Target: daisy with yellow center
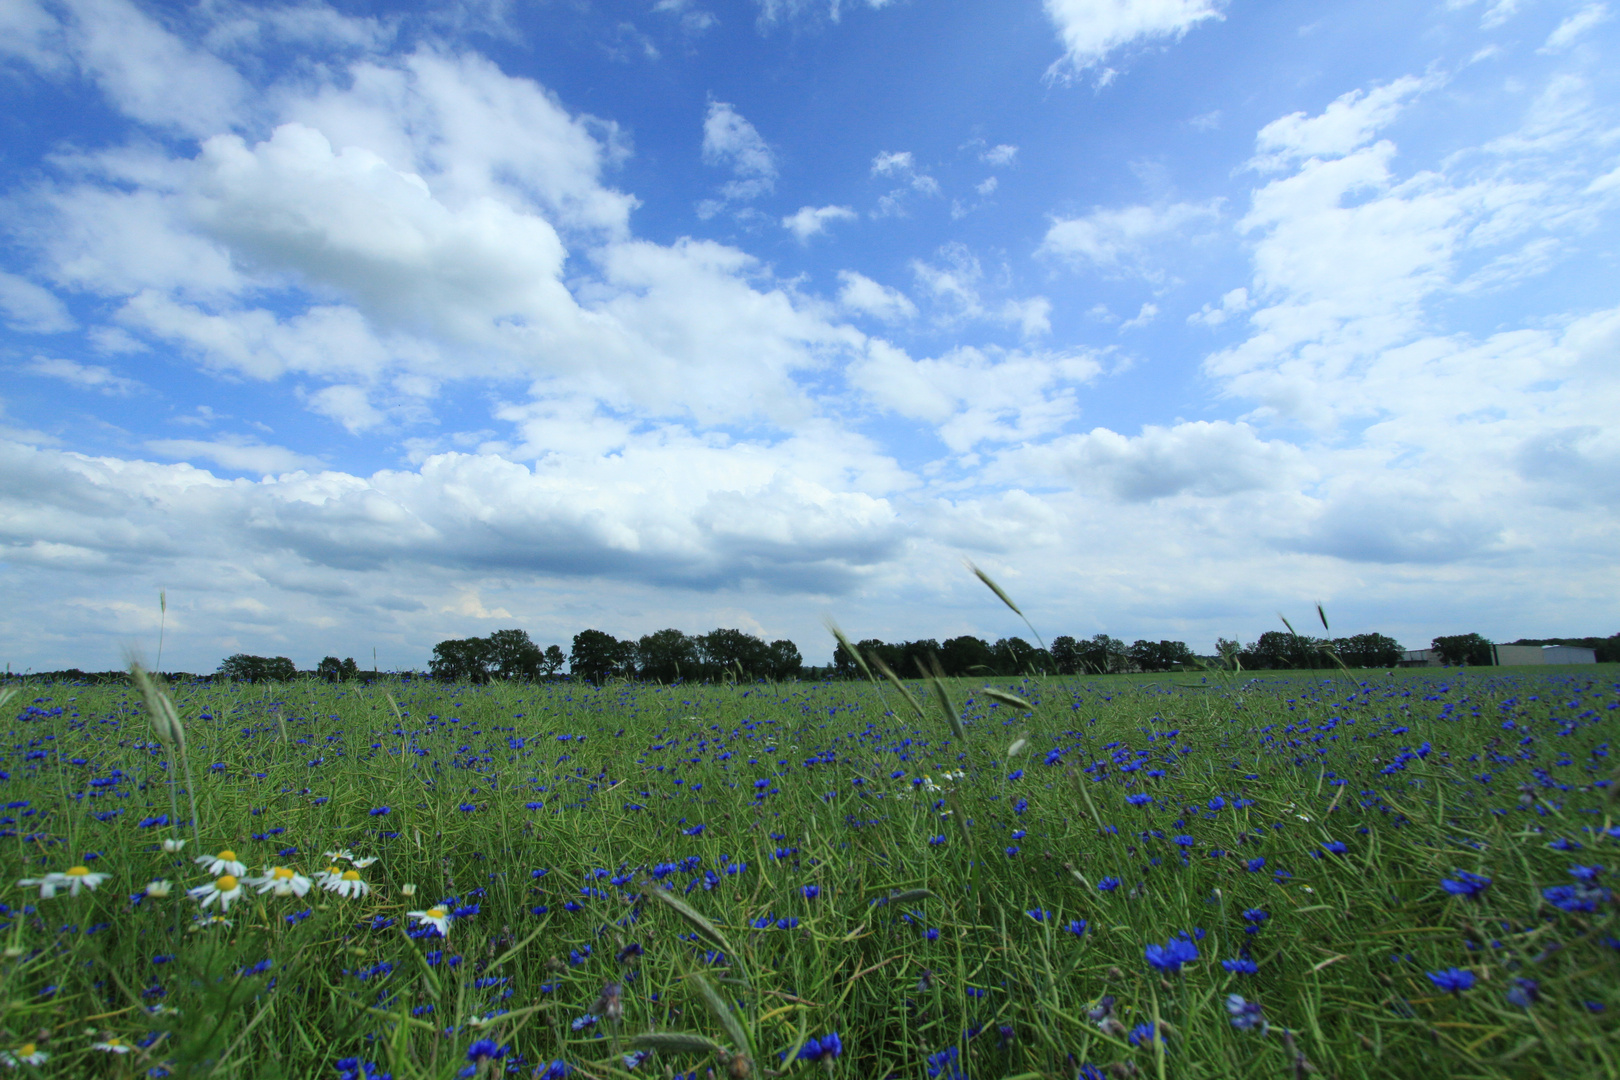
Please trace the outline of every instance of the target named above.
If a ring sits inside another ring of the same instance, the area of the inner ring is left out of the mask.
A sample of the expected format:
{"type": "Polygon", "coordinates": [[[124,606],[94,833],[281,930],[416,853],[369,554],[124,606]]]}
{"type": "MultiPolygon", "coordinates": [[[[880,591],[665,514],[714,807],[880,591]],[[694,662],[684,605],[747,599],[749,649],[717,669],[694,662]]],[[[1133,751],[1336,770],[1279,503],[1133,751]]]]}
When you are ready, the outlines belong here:
{"type": "Polygon", "coordinates": [[[197,864],[204,867],[206,872],[212,875],[228,875],[239,878],[246,873],[246,866],[238,860],[235,852],[230,849],[225,849],[212,856],[207,855],[197,856],[194,860],[197,864]]]}
{"type": "Polygon", "coordinates": [[[453,917],[446,905],[438,905],[422,911],[410,911],[406,914],[425,926],[430,926],[437,932],[438,936],[447,937],[449,924],[453,917]]]}
{"type": "Polygon", "coordinates": [[[23,879],[18,882],[19,887],[39,887],[42,898],[53,898],[59,890],[66,888],[72,896],[76,897],[83,888],[94,890],[110,876],[105,873],[92,873],[85,865],[71,867],[67,872],[51,872],[38,879],[23,879]]]}
{"type": "Polygon", "coordinates": [[[378,861],[378,857],[366,857],[362,858],[354,856],[352,852],[347,849],[324,852],[326,858],[336,861],[346,861],[352,864],[356,869],[363,869],[378,861]]]}
{"type": "Polygon", "coordinates": [[[171,881],[164,879],[150,881],[144,890],[146,896],[154,898],[165,898],[170,895],[173,885],[171,881]]]}
{"type": "Polygon", "coordinates": [[[358,898],[367,895],[370,890],[370,886],[362,880],[357,870],[350,869],[334,877],[329,874],[323,884],[326,889],[337,892],[341,896],[347,898],[358,898]]]}
{"type": "Polygon", "coordinates": [[[272,891],[278,896],[296,895],[301,898],[309,891],[313,883],[309,878],[288,867],[282,866],[266,867],[263,876],[246,878],[245,883],[255,887],[260,894],[272,891]]]}
{"type": "Polygon", "coordinates": [[[11,1068],[15,1068],[23,1064],[34,1066],[42,1065],[50,1058],[47,1053],[39,1049],[36,1043],[30,1042],[22,1045],[11,1051],[0,1051],[0,1062],[11,1068]]]}
{"type": "Polygon", "coordinates": [[[225,874],[220,876],[213,882],[188,890],[188,894],[201,902],[201,906],[205,909],[217,901],[222,912],[228,910],[230,904],[241,897],[243,890],[242,884],[236,875],[225,874]]]}
{"type": "Polygon", "coordinates": [[[119,1036],[110,1036],[104,1041],[93,1043],[92,1048],[106,1052],[120,1055],[128,1053],[134,1048],[119,1036]]]}

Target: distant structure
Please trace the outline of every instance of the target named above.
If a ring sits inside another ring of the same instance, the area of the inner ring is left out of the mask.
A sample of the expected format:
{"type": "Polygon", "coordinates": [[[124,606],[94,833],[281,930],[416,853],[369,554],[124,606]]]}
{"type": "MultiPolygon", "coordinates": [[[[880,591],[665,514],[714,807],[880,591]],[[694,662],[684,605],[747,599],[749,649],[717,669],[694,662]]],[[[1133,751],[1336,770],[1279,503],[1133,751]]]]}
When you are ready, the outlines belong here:
{"type": "MultiPolygon", "coordinates": [[[[1513,666],[1567,664],[1596,664],[1595,649],[1572,646],[1554,645],[1493,645],[1491,647],[1493,663],[1498,666],[1513,666]]],[[[1440,667],[1444,664],[1438,651],[1431,649],[1403,651],[1400,663],[1400,667],[1440,667]]]]}
{"type": "Polygon", "coordinates": [[[1493,661],[1498,665],[1572,664],[1589,664],[1596,663],[1595,649],[1573,646],[1557,645],[1492,645],[1493,661]]]}

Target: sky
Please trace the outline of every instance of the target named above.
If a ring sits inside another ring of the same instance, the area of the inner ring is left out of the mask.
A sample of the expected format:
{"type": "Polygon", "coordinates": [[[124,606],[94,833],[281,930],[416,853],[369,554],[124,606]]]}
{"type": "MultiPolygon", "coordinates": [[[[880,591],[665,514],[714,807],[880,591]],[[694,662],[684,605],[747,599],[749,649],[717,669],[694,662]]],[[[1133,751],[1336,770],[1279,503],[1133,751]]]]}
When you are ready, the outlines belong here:
{"type": "Polygon", "coordinates": [[[1438,634],[1477,632],[1493,639],[1615,633],[1620,469],[1620,20],[1607,3],[1582,0],[1296,0],[572,0],[403,5],[7,0],[0,10],[0,656],[15,670],[115,668],[134,655],[206,672],[234,651],[421,669],[437,641],[519,626],[544,646],[591,627],[621,636],[730,627],[797,642],[810,663],[830,656],[829,616],[856,639],[1030,634],[964,566],[977,563],[1017,600],[1040,634],[1183,640],[1200,652],[1327,612],[1334,635],[1381,631],[1416,649],[1438,634]]]}

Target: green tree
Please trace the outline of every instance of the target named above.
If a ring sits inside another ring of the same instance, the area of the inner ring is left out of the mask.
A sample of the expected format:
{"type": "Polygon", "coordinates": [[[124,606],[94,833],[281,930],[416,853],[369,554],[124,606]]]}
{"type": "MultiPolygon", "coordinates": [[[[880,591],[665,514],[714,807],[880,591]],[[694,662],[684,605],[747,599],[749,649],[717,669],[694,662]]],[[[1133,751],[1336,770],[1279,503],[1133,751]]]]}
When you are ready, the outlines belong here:
{"type": "Polygon", "coordinates": [[[757,679],[768,674],[770,667],[770,648],[764,641],[755,636],[736,629],[717,629],[696,638],[698,648],[710,677],[719,680],[729,671],[734,677],[740,669],[744,679],[757,679]]]}
{"type": "Polygon", "coordinates": [[[768,660],[769,666],[769,678],[774,681],[786,681],[799,676],[803,666],[802,657],[795,643],[786,639],[780,639],[770,643],[768,660]]]}
{"type": "Polygon", "coordinates": [[[316,672],[317,676],[330,682],[338,682],[345,681],[358,676],[358,667],[356,662],[352,657],[341,661],[333,656],[327,656],[317,665],[316,672]]]}
{"type": "Polygon", "coordinates": [[[553,644],[546,647],[543,654],[540,670],[541,676],[548,679],[554,677],[567,664],[567,658],[558,645],[553,644]]]}
{"type": "Polygon", "coordinates": [[[637,665],[641,679],[671,684],[678,679],[694,680],[702,677],[702,663],[696,639],[677,629],[665,629],[641,637],[637,643],[637,665]]]}
{"type": "Polygon", "coordinates": [[[1067,635],[1060,635],[1051,642],[1050,651],[1057,673],[1065,675],[1077,674],[1083,670],[1083,660],[1081,647],[1074,637],[1067,635]]]}
{"type": "Polygon", "coordinates": [[[455,682],[482,683],[489,681],[492,658],[488,640],[477,636],[464,639],[448,639],[435,645],[430,663],[430,673],[434,678],[455,682]]]}
{"type": "Polygon", "coordinates": [[[994,667],[997,674],[1006,677],[1013,677],[1043,672],[1042,659],[1049,659],[1046,654],[1020,637],[1001,638],[991,647],[994,658],[994,667]]]}
{"type": "Polygon", "coordinates": [[[220,674],[230,681],[265,682],[291,681],[297,677],[296,665],[289,658],[283,657],[272,658],[238,653],[226,658],[218,668],[220,674]]]}
{"type": "Polygon", "coordinates": [[[1447,665],[1489,666],[1492,662],[1491,642],[1477,633],[1441,636],[1432,640],[1431,647],[1447,665]]]}
{"type": "Polygon", "coordinates": [[[570,672],[574,677],[599,684],[611,676],[624,673],[628,661],[633,664],[633,643],[623,642],[602,631],[588,629],[574,635],[570,657],[570,672]]]}
{"type": "Polygon", "coordinates": [[[1366,633],[1343,638],[1335,639],[1333,643],[1334,651],[1346,666],[1358,668],[1392,668],[1398,665],[1403,651],[1398,641],[1380,633],[1366,633]]]}
{"type": "Polygon", "coordinates": [[[1129,662],[1127,647],[1123,641],[1102,632],[1076,646],[1082,670],[1098,674],[1115,673],[1123,670],[1129,662]]]}
{"type": "Polygon", "coordinates": [[[959,636],[945,641],[941,647],[940,656],[942,668],[947,676],[956,677],[995,674],[996,657],[989,643],[980,638],[972,636],[959,636]]]}
{"type": "Polygon", "coordinates": [[[486,640],[487,662],[501,679],[535,679],[539,677],[544,655],[539,647],[535,645],[526,631],[519,629],[510,629],[493,632],[486,640]]]}

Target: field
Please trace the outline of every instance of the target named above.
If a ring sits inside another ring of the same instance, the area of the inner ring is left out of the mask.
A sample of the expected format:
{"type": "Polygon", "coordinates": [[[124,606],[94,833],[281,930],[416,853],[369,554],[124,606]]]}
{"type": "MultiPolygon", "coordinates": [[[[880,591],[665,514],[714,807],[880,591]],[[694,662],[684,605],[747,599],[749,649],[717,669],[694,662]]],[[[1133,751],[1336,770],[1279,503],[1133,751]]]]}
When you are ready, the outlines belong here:
{"type": "Polygon", "coordinates": [[[4,706],[11,728],[4,770],[3,1063],[49,1075],[447,1078],[479,1075],[973,1077],[1588,1077],[1620,1075],[1620,943],[1607,867],[1620,845],[1610,782],[1620,675],[1604,665],[1568,672],[1307,673],[1225,683],[1196,676],[1033,680],[945,684],[960,730],[928,684],[847,683],[673,686],[555,684],[447,687],[423,681],[170,687],[184,736],[152,721],[136,688],[30,684],[4,706]]]}

